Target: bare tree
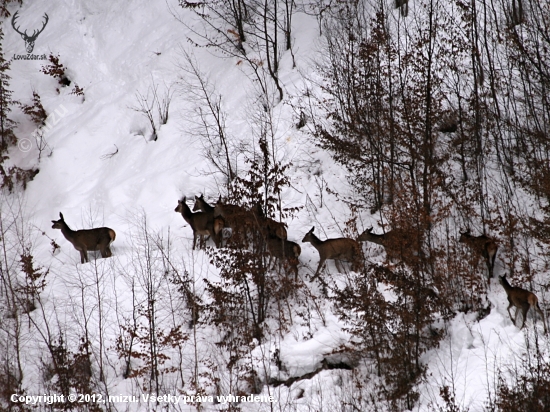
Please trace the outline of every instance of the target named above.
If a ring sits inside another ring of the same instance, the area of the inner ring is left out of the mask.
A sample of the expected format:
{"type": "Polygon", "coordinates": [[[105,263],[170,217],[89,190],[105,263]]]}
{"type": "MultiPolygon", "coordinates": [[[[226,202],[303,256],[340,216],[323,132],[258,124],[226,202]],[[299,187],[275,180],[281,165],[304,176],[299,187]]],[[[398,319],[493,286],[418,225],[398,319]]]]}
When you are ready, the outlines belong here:
{"type": "Polygon", "coordinates": [[[144,115],[151,126],[152,132],[150,140],[156,141],[158,138],[158,132],[161,126],[167,123],[169,115],[169,110],[174,91],[169,87],[165,86],[162,96],[159,96],[158,87],[160,87],[156,84],[149,87],[146,96],[136,91],[137,106],[132,107],[132,109],[144,115]]]}
{"type": "Polygon", "coordinates": [[[236,175],[236,170],[234,164],[239,153],[235,146],[228,135],[226,124],[227,115],[223,108],[222,96],[215,91],[215,87],[201,70],[195,58],[187,52],[182,50],[184,61],[180,68],[182,72],[179,81],[180,91],[184,98],[192,105],[191,113],[196,127],[194,131],[199,135],[205,157],[225,176],[228,182],[232,182],[236,175]]]}
{"type": "MultiPolygon", "coordinates": [[[[277,95],[275,103],[282,101],[284,93],[279,77],[279,68],[281,56],[280,36],[284,36],[284,49],[291,52],[292,42],[292,18],[296,9],[294,0],[235,0],[227,2],[217,1],[200,2],[180,1],[180,5],[183,9],[191,10],[199,17],[205,26],[200,30],[195,27],[190,27],[183,19],[179,18],[182,23],[187,25],[194,35],[192,39],[197,45],[213,47],[219,50],[225,55],[236,57],[247,63],[247,67],[253,71],[249,74],[260,86],[263,91],[262,96],[273,87],[266,81],[270,79],[277,95]],[[227,31],[226,25],[233,27],[227,31]]],[[[272,105],[271,99],[264,103],[272,105]]]]}

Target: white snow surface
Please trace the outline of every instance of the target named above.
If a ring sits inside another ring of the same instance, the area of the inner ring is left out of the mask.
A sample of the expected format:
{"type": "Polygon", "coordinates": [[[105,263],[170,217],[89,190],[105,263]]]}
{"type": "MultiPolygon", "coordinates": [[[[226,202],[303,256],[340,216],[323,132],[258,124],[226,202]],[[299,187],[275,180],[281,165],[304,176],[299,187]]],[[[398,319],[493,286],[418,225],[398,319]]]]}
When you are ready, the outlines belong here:
{"type": "MultiPolygon", "coordinates": [[[[222,98],[228,117],[228,131],[237,139],[250,140],[251,128],[248,116],[252,84],[236,58],[219,55],[210,49],[193,47],[186,39],[190,32],[169,10],[173,10],[192,25],[192,14],[181,11],[174,0],[155,2],[143,0],[106,2],[56,0],[25,2],[20,10],[20,24],[38,27],[44,12],[49,16],[49,24],[37,40],[33,54],[58,54],[71,79],[84,89],[85,98],[70,94],[70,88],[60,88],[55,79],[40,72],[45,61],[14,60],[11,65],[11,86],[16,100],[29,104],[33,90],[37,91],[47,112],[63,114],[45,136],[52,154],[43,153],[40,163],[28,119],[22,113],[15,113],[18,138],[29,138],[34,146],[27,153],[13,147],[9,161],[22,167],[38,166],[40,170],[23,195],[24,211],[34,231],[34,256],[38,264],[51,270],[43,299],[56,309],[59,318],[51,321],[69,332],[85,321],[84,313],[79,313],[80,285],[93,280],[94,267],[106,274],[101,290],[107,306],[116,304],[128,311],[133,301],[128,277],[118,276],[125,270],[131,274],[140,217],[146,216],[149,229],[170,235],[177,256],[197,281],[205,277],[216,281],[218,274],[203,251],[192,251],[192,230],[174,210],[181,196],[193,197],[202,193],[213,203],[220,193],[220,178],[203,157],[201,141],[190,130],[188,115],[193,107],[178,87],[184,50],[193,55],[222,98]],[[112,258],[81,265],[79,254],[58,230],[52,229],[50,220],[57,220],[60,211],[73,229],[107,226],[117,231],[112,258]],[[175,92],[168,122],[160,128],[157,141],[149,141],[150,129],[144,116],[132,109],[137,106],[136,91],[144,96],[155,83],[161,90],[170,85],[175,92]],[[61,246],[61,252],[53,255],[49,237],[61,246]]],[[[292,186],[284,193],[283,202],[285,207],[305,206],[289,224],[289,239],[302,245],[300,277],[304,279],[316,269],[319,256],[310,244],[301,244],[301,238],[314,225],[320,238],[343,236],[344,223],[350,213],[346,205],[325,191],[320,198],[319,175],[332,188],[350,195],[345,174],[331,159],[329,154],[314,146],[311,137],[295,128],[296,114],[288,102],[303,91],[304,75],[313,73],[321,42],[315,17],[297,13],[293,35],[297,67],[293,68],[290,53],[284,54],[279,75],[287,96],[275,108],[278,157],[292,164],[292,186]]],[[[531,316],[522,332],[509,321],[505,293],[494,279],[488,297],[494,307],[488,317],[478,322],[473,315],[458,314],[448,326],[448,336],[423,358],[428,366],[427,381],[421,384],[421,398],[417,409],[423,411],[442,403],[438,387],[453,383],[457,400],[471,411],[482,411],[489,394],[494,394],[497,369],[511,365],[524,353],[535,328],[543,331],[539,320],[534,326],[531,316]]],[[[329,304],[320,302],[324,319],[305,327],[297,318],[289,332],[276,333],[252,351],[252,356],[269,377],[285,379],[317,370],[324,356],[351,339],[329,304]],[[270,359],[277,347],[286,370],[280,372],[270,359]]],[[[277,410],[318,410],[339,404],[339,395],[351,390],[349,371],[325,370],[311,379],[298,381],[289,388],[264,386],[262,394],[275,395],[277,410]]],[[[105,311],[104,330],[109,347],[104,350],[112,367],[107,373],[112,395],[141,393],[131,379],[122,378],[122,362],[114,351],[118,321],[115,311],[105,311]]],[[[24,386],[30,395],[42,393],[37,374],[43,343],[30,335],[26,352],[24,386]]],[[[4,21],[4,56],[25,53],[23,41],[4,21]]],[[[211,347],[219,337],[211,330],[202,331],[199,351],[211,347]]],[[[269,410],[271,404],[243,404],[243,410],[269,410]]],[[[377,222],[366,210],[362,217],[366,228],[377,222]]],[[[380,249],[365,246],[365,252],[375,259],[380,249]]],[[[328,263],[325,278],[336,272],[334,264],[328,263]]],[[[204,410],[219,410],[219,405],[204,403],[204,410]]],[[[141,410],[144,404],[129,404],[120,407],[141,410]]],[[[185,387],[168,393],[190,394],[185,387]]],[[[193,405],[179,406],[178,410],[194,410],[193,405]]],[[[305,282],[314,294],[317,284],[305,282]]],[[[91,322],[97,322],[97,315],[88,312],[91,322]]],[[[205,387],[206,394],[215,394],[211,387],[205,387]]],[[[91,343],[99,342],[96,332],[91,343]]]]}

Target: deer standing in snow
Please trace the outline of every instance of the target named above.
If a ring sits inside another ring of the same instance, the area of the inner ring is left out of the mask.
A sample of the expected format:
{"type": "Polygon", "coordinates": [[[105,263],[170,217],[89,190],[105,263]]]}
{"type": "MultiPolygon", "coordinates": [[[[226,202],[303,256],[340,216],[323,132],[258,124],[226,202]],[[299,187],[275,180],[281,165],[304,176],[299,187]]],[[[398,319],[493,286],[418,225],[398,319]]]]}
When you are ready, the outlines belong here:
{"type": "Polygon", "coordinates": [[[201,212],[193,213],[186,203],[186,196],[182,200],[178,200],[178,204],[174,212],[180,213],[188,224],[189,223],[193,231],[193,251],[196,246],[197,235],[201,237],[201,244],[203,244],[204,236],[210,236],[214,241],[217,247],[219,246],[218,241],[218,237],[216,234],[214,226],[214,217],[206,212],[201,212]]]}
{"type": "Polygon", "coordinates": [[[215,207],[208,204],[204,198],[204,195],[198,196],[200,197],[195,196],[195,201],[194,206],[192,210],[194,212],[201,211],[209,215],[213,219],[214,227],[215,239],[214,237],[215,244],[219,247],[222,243],[223,233],[223,229],[225,226],[225,221],[223,217],[219,216],[215,216],[215,207]]]}
{"type": "MultiPolygon", "coordinates": [[[[335,238],[322,241],[313,233],[315,228],[314,227],[306,234],[302,240],[302,243],[310,242],[318,251],[320,256],[320,260],[317,269],[313,278],[316,278],[320,270],[327,259],[335,260],[335,264],[339,267],[339,261],[343,260],[352,262],[352,270],[356,271],[359,269],[361,256],[361,248],[357,241],[349,238],[335,238]]],[[[338,270],[342,271],[341,266],[338,270]]]]}
{"type": "Polygon", "coordinates": [[[406,257],[412,254],[419,254],[419,248],[415,246],[417,242],[414,239],[410,233],[402,229],[394,229],[382,234],[376,234],[372,233],[373,228],[371,227],[359,235],[356,241],[368,241],[383,246],[389,260],[406,260],[406,257]]]}
{"type": "Polygon", "coordinates": [[[274,237],[285,240],[287,239],[287,233],[286,224],[283,222],[278,222],[273,219],[266,217],[260,203],[257,203],[253,211],[254,218],[257,226],[261,235],[265,238],[274,237]]]}
{"type": "Polygon", "coordinates": [[[81,263],[89,262],[87,251],[100,251],[103,258],[113,256],[109,246],[115,240],[116,236],[115,231],[107,227],[79,230],[74,231],[70,229],[64,220],[62,213],[60,211],[60,219],[56,221],[52,219],[52,229],[60,229],[65,238],[73,245],[75,249],[79,251],[81,256],[81,263]]]}
{"type": "Polygon", "coordinates": [[[520,330],[525,326],[525,322],[527,313],[531,307],[540,314],[543,321],[545,333],[547,333],[547,327],[543,313],[538,303],[538,299],[536,295],[524,289],[517,287],[512,287],[507,280],[505,276],[499,276],[499,280],[501,284],[506,292],[509,303],[507,310],[511,319],[515,326],[516,322],[517,314],[520,308],[522,310],[523,320],[520,330]],[[510,310],[512,306],[516,306],[516,315],[513,319],[510,310]]]}
{"type": "Polygon", "coordinates": [[[498,244],[496,240],[485,235],[475,236],[470,235],[470,231],[469,228],[466,232],[460,233],[461,235],[458,241],[469,246],[473,251],[482,256],[485,260],[488,270],[489,281],[493,277],[493,273],[496,256],[498,249],[498,244]]]}
{"type": "Polygon", "coordinates": [[[241,206],[223,203],[220,196],[214,208],[214,217],[221,217],[225,220],[226,226],[231,228],[231,238],[238,243],[242,242],[242,243],[247,244],[250,237],[256,224],[256,220],[253,213],[241,206]]]}
{"type": "MultiPolygon", "coordinates": [[[[301,248],[297,243],[284,239],[282,239],[268,227],[267,232],[266,244],[267,250],[270,255],[278,260],[280,264],[284,262],[288,263],[290,267],[295,274],[295,280],[298,276],[298,265],[299,261],[298,259],[301,253],[301,248]]],[[[270,259],[269,265],[271,262],[271,257],[270,259]]]]}

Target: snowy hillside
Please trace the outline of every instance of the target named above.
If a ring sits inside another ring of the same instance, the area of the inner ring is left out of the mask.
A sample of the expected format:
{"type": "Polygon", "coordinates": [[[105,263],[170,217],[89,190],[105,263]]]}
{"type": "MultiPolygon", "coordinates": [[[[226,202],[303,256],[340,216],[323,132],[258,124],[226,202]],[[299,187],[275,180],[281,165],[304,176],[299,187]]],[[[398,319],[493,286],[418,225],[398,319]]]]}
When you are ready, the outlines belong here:
{"type": "MultiPolygon", "coordinates": [[[[485,102],[516,101],[500,89],[506,78],[469,81],[470,56],[458,37],[467,44],[471,20],[462,3],[411,2],[406,18],[388,2],[270,1],[206,2],[210,8],[184,2],[28,1],[6,3],[10,16],[3,18],[3,56],[10,63],[8,87],[16,103],[9,114],[18,142],[7,149],[3,167],[40,170],[25,187],[3,188],[0,209],[2,246],[0,308],[0,410],[50,410],[47,398],[30,398],[24,407],[25,396],[63,395],[54,407],[66,410],[207,410],[284,411],[363,410],[467,411],[502,410],[502,388],[515,384],[530,366],[547,379],[550,343],[539,315],[531,308],[523,329],[509,321],[507,296],[498,276],[537,294],[545,319],[549,308],[548,248],[543,235],[548,197],[533,189],[537,167],[520,159],[501,167],[507,148],[493,143],[488,126],[467,128],[463,136],[478,136],[485,158],[476,158],[479,147],[443,127],[463,106],[472,119],[485,102]],[[287,224],[287,238],[301,247],[296,278],[290,260],[275,264],[269,241],[282,245],[260,212],[225,218],[222,249],[207,239],[205,249],[193,248],[193,228],[175,209],[184,196],[189,208],[200,194],[213,206],[219,198],[252,209],[261,203],[264,215],[287,224]],[[318,277],[319,251],[303,239],[312,227],[319,238],[356,238],[369,227],[377,235],[395,229],[396,241],[359,242],[363,254],[358,271],[329,259],[318,277]],[[111,258],[89,250],[89,263],[81,263],[79,251],[52,224],[61,214],[72,230],[108,227],[116,232],[111,258]],[[413,119],[427,105],[409,103],[426,96],[422,68],[399,72],[402,61],[433,61],[433,113],[428,111],[425,132],[413,119]],[[476,235],[487,232],[499,246],[493,277],[488,282],[485,252],[457,241],[466,228],[476,235]],[[401,100],[379,93],[379,107],[367,99],[354,116],[342,109],[362,91],[383,90],[385,80],[408,91],[401,100]],[[47,23],[36,38],[33,53],[46,59],[25,61],[25,42],[11,25],[17,10],[16,27],[29,33],[47,23]],[[44,125],[34,123],[22,107],[32,105],[34,91],[48,116],[44,125]],[[71,84],[66,87],[44,70],[56,56],[71,84]],[[245,6],[245,41],[231,19],[245,6]],[[416,173],[424,167],[436,176],[429,184],[416,173]],[[438,37],[423,32],[433,15],[438,37]],[[416,206],[430,212],[411,221],[416,206]],[[68,404],[68,394],[91,395],[68,404]],[[370,161],[378,146],[382,161],[370,161]],[[396,139],[384,147],[383,133],[396,139]],[[369,19],[379,11],[380,27],[369,19]],[[483,101],[476,107],[470,89],[483,101]],[[419,143],[408,136],[430,136],[419,143]],[[285,48],[285,35],[290,36],[291,48],[285,48]],[[347,65],[363,69],[337,70],[347,65]]],[[[501,69],[515,58],[503,42],[481,52],[479,65],[501,69]]],[[[513,141],[512,125],[484,113],[486,123],[499,124],[503,143],[513,141]]],[[[524,14],[549,22],[549,7],[529,5],[524,14]]],[[[545,187],[544,165],[541,161],[540,187],[545,187]]]]}

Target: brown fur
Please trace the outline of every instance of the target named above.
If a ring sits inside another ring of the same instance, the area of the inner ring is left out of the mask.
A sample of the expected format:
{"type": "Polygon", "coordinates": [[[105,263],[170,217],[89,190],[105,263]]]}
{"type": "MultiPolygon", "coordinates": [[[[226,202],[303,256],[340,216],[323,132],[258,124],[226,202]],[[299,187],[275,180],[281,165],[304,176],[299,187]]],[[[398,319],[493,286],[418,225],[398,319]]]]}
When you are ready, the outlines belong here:
{"type": "Polygon", "coordinates": [[[357,239],[357,241],[368,241],[383,246],[389,260],[401,260],[408,255],[418,253],[418,247],[415,246],[416,243],[406,231],[402,229],[395,229],[382,234],[376,234],[372,233],[373,228],[371,227],[363,232],[357,239]]]}
{"type": "Polygon", "coordinates": [[[222,241],[223,235],[222,231],[225,226],[225,221],[223,217],[219,216],[215,218],[215,207],[207,203],[204,198],[204,194],[198,197],[195,197],[195,201],[193,209],[193,212],[201,211],[209,215],[213,220],[213,225],[215,237],[213,238],[216,245],[219,247],[222,245],[222,241]]]}
{"type": "Polygon", "coordinates": [[[115,240],[116,236],[115,231],[107,227],[96,228],[76,231],[71,230],[65,222],[62,213],[60,212],[60,219],[56,221],[52,220],[53,225],[52,226],[53,229],[60,229],[65,238],[71,243],[73,244],[74,248],[80,252],[82,264],[89,261],[87,251],[100,251],[103,258],[113,256],[109,246],[115,240]]]}
{"type": "Polygon", "coordinates": [[[255,218],[256,224],[263,238],[267,238],[273,236],[277,237],[280,239],[287,240],[287,233],[286,224],[283,222],[278,222],[273,219],[266,217],[260,204],[257,204],[255,209],[253,213],[255,218]]]}
{"type": "Polygon", "coordinates": [[[282,262],[286,261],[294,272],[295,274],[295,279],[297,279],[298,273],[298,265],[299,261],[298,259],[301,253],[301,247],[297,243],[280,238],[271,233],[266,240],[267,249],[270,255],[282,262]]]}
{"type": "Polygon", "coordinates": [[[175,212],[181,213],[185,221],[190,224],[193,231],[193,250],[196,246],[197,235],[201,237],[201,244],[204,244],[204,236],[211,236],[218,248],[218,240],[215,232],[214,223],[214,217],[210,214],[203,212],[193,213],[186,203],[186,199],[185,196],[182,200],[178,201],[178,205],[175,209],[175,212]]]}
{"type": "Polygon", "coordinates": [[[252,233],[252,228],[256,226],[256,221],[252,213],[243,207],[230,204],[225,204],[222,202],[220,197],[214,208],[214,217],[222,217],[225,221],[226,226],[232,228],[232,239],[239,239],[245,243],[247,243],[249,237],[248,235],[252,233]]]}
{"type": "Polygon", "coordinates": [[[527,313],[531,307],[540,314],[543,321],[545,333],[547,332],[547,327],[543,313],[538,303],[538,299],[536,295],[524,289],[517,287],[512,287],[507,280],[505,276],[499,276],[499,280],[506,292],[509,303],[508,309],[507,307],[510,318],[514,324],[516,324],[517,312],[520,308],[522,310],[523,320],[520,330],[524,328],[527,313]],[[512,306],[516,307],[516,315],[513,319],[510,310],[512,306]]]}
{"type": "Polygon", "coordinates": [[[356,271],[359,270],[361,257],[361,249],[359,244],[355,240],[348,238],[338,238],[321,241],[313,232],[315,228],[314,227],[302,238],[302,243],[310,242],[318,251],[320,256],[319,264],[315,273],[314,278],[317,276],[320,270],[327,259],[334,259],[337,266],[339,261],[344,260],[352,262],[352,270],[356,271]]]}
{"type": "Polygon", "coordinates": [[[494,266],[497,252],[498,250],[498,244],[496,240],[485,235],[477,236],[471,236],[469,230],[461,234],[459,242],[463,243],[467,245],[474,251],[479,255],[481,255],[485,260],[488,270],[488,275],[489,281],[493,276],[494,266]]]}

